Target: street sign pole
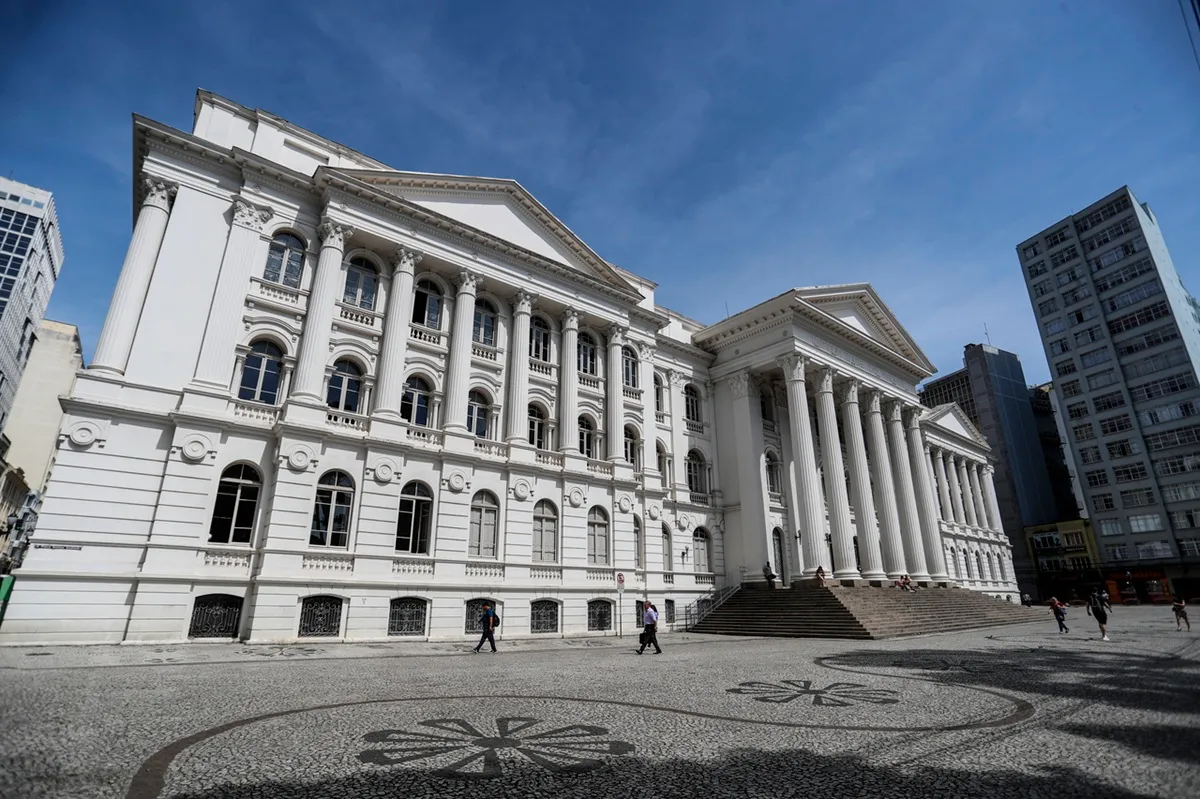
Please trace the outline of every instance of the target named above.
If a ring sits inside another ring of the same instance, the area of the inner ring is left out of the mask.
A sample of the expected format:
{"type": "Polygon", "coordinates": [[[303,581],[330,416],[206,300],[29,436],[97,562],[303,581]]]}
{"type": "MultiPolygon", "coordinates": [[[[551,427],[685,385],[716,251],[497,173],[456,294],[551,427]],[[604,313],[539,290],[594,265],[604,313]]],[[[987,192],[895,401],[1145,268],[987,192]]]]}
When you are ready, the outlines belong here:
{"type": "Polygon", "coordinates": [[[617,573],[618,602],[618,637],[623,637],[623,595],[625,584],[624,573],[617,573]]]}

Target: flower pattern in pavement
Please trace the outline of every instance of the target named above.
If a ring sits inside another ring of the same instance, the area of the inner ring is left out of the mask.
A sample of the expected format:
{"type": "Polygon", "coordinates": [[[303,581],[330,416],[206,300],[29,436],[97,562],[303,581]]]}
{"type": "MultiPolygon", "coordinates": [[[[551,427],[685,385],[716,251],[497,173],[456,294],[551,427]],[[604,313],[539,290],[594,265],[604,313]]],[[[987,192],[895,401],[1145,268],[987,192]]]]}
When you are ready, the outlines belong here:
{"type": "Polygon", "coordinates": [[[380,730],[364,735],[366,743],[381,745],[358,753],[360,762],[379,765],[418,764],[431,769],[436,776],[458,779],[487,779],[502,776],[504,765],[526,760],[553,773],[587,771],[602,765],[606,757],[628,754],[635,750],[632,744],[607,738],[608,730],[602,727],[578,724],[552,727],[541,720],[524,717],[500,717],[491,725],[478,727],[462,718],[433,719],[419,722],[420,731],[380,730]]]}
{"type": "Polygon", "coordinates": [[[778,683],[754,682],[741,683],[737,688],[726,689],[728,693],[750,696],[755,701],[779,704],[789,703],[801,698],[810,698],[814,706],[845,707],[859,703],[882,704],[895,704],[899,702],[898,691],[871,688],[860,684],[845,682],[833,683],[823,688],[813,688],[810,680],[783,680],[778,683]]]}

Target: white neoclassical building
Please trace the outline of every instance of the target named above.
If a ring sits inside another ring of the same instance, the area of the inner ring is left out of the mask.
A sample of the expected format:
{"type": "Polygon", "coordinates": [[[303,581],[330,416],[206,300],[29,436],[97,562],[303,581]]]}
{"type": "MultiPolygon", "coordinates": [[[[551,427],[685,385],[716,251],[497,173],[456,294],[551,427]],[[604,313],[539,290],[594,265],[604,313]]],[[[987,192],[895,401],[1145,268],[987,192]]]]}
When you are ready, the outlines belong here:
{"type": "Polygon", "coordinates": [[[1015,594],[1008,542],[1001,536],[984,440],[957,411],[921,407],[914,389],[934,368],[868,284],[793,289],[707,328],[655,303],[655,284],[607,263],[514,181],[400,172],[268,114],[200,92],[192,134],[135,118],[136,226],[94,358],[65,400],[60,449],[34,537],[0,632],[1,643],[159,641],[220,637],[250,640],[464,638],[476,630],[481,601],[498,604],[503,637],[603,633],[635,627],[638,600],[651,597],[668,624],[719,586],[762,580],[765,562],[791,582],[824,570],[843,580],[954,582],[998,595],[1015,594]]]}

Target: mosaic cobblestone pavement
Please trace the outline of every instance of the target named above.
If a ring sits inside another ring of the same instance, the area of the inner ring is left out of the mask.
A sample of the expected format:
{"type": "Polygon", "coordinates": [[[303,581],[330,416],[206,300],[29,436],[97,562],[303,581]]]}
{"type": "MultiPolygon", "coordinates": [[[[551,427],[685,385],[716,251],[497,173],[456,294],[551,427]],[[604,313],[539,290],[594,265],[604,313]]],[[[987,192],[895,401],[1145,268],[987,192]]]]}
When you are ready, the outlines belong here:
{"type": "Polygon", "coordinates": [[[636,656],[631,639],[500,641],[500,655],[473,655],[468,644],[342,644],[259,647],[236,644],[0,649],[0,796],[136,799],[349,799],[383,797],[746,797],[833,796],[1082,798],[1199,796],[1200,777],[1200,646],[1193,634],[1177,633],[1168,608],[1118,608],[1111,618],[1113,641],[1105,644],[1081,613],[1067,636],[1057,635],[1051,614],[1040,624],[883,642],[810,641],[663,636],[664,654],[636,656]]]}

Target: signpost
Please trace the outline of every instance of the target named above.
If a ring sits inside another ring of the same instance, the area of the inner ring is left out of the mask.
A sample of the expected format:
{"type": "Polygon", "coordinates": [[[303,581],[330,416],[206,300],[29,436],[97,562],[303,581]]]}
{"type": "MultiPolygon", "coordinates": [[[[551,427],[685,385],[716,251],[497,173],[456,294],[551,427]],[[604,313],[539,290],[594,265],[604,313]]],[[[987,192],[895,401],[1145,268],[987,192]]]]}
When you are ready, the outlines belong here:
{"type": "Polygon", "coordinates": [[[618,602],[618,637],[623,637],[623,605],[622,601],[625,584],[625,578],[623,573],[617,573],[618,602]]]}

